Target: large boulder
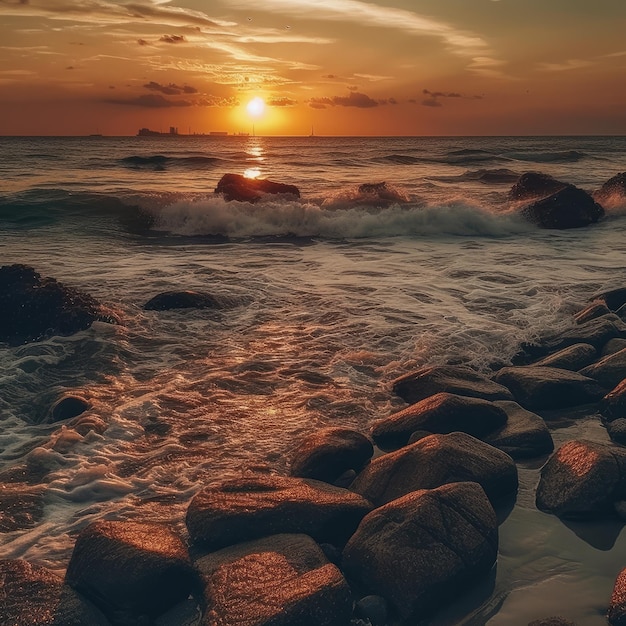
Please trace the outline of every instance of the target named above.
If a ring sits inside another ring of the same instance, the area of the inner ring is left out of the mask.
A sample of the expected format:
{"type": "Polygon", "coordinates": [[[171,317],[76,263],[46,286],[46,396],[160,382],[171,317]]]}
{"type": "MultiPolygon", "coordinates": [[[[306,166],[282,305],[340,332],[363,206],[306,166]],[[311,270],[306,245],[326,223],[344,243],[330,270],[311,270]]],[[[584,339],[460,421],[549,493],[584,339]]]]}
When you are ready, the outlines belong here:
{"type": "Polygon", "coordinates": [[[607,389],[612,389],[620,383],[626,376],[626,348],[613,354],[606,356],[595,363],[580,370],[580,374],[594,379],[603,387],[607,389]]]}
{"type": "Polygon", "coordinates": [[[490,571],[496,560],[498,548],[498,536],[496,516],[484,492],[477,483],[464,482],[445,485],[431,490],[418,490],[381,507],[366,516],[343,551],[343,568],[349,579],[354,580],[367,589],[386,598],[404,620],[412,619],[421,621],[431,613],[455,600],[457,596],[490,571]]]}
{"type": "Polygon", "coordinates": [[[539,416],[523,408],[515,402],[509,401],[497,401],[495,404],[507,413],[507,421],[502,427],[482,438],[487,443],[501,450],[509,455],[514,459],[526,459],[550,453],[554,450],[553,440],[545,421],[539,416]]]}
{"type": "Polygon", "coordinates": [[[401,411],[375,423],[371,430],[372,436],[377,445],[383,448],[392,447],[399,447],[406,444],[413,432],[420,430],[436,433],[445,434],[457,431],[465,432],[475,437],[480,438],[505,424],[507,419],[506,412],[490,401],[445,392],[441,392],[418,402],[401,411]]]}
{"type": "Polygon", "coordinates": [[[578,373],[556,368],[527,366],[529,367],[504,367],[494,376],[494,380],[510,389],[518,403],[528,410],[556,409],[574,406],[599,401],[607,392],[594,380],[578,373]]]}
{"type": "Polygon", "coordinates": [[[626,302],[626,288],[624,287],[608,290],[596,294],[590,299],[593,301],[598,301],[602,302],[612,311],[618,311],[626,302]]]}
{"type": "Polygon", "coordinates": [[[508,198],[513,201],[519,201],[546,197],[568,186],[568,184],[560,181],[547,174],[532,172],[528,172],[521,175],[508,193],[508,198]]]}
{"type": "Polygon", "coordinates": [[[62,284],[51,278],[43,278],[31,267],[23,265],[0,266],[0,341],[15,346],[57,335],[70,335],[90,327],[95,320],[112,321],[111,317],[106,315],[96,300],[89,295],[62,284]]]}
{"type": "Polygon", "coordinates": [[[593,196],[598,202],[603,203],[623,202],[626,198],[626,172],[622,172],[614,176],[604,183],[601,188],[594,192],[593,196]]]}
{"type": "Polygon", "coordinates": [[[607,615],[610,626],[626,626],[626,568],[621,570],[616,579],[615,582],[607,615]]]}
{"type": "Polygon", "coordinates": [[[470,397],[481,398],[487,400],[513,400],[509,391],[486,377],[467,367],[461,366],[426,366],[400,377],[392,382],[393,391],[408,403],[412,404],[440,392],[447,392],[470,397]]]}
{"type": "Polygon", "coordinates": [[[233,544],[274,534],[289,533],[304,533],[321,542],[342,543],[353,533],[361,519],[373,508],[370,502],[350,491],[314,480],[260,474],[252,477],[229,480],[203,489],[191,501],[185,518],[192,542],[210,552],[233,544]]]}
{"type": "Polygon", "coordinates": [[[547,356],[540,360],[533,363],[533,366],[551,367],[573,371],[577,371],[593,362],[597,356],[597,349],[590,344],[584,343],[579,343],[560,350],[553,354],[547,356]]]}
{"type": "Polygon", "coordinates": [[[539,510],[566,518],[584,518],[613,512],[613,502],[626,499],[626,451],[616,446],[583,440],[566,442],[556,451],[542,469],[540,481],[536,493],[536,503],[539,510]]]}
{"type": "Polygon", "coordinates": [[[352,599],[350,589],[339,569],[328,561],[320,548],[310,537],[300,534],[279,534],[225,548],[199,559],[196,564],[204,580],[207,610],[202,621],[203,626],[287,626],[291,624],[301,626],[348,626],[352,612],[352,599]]]}
{"type": "Polygon", "coordinates": [[[87,526],[77,538],[66,573],[66,582],[96,604],[113,624],[123,625],[148,623],[178,603],[186,600],[194,588],[196,580],[186,547],[179,536],[164,525],[123,521],[97,521],[87,526]]]}
{"type": "Polygon", "coordinates": [[[574,320],[578,325],[611,313],[611,311],[604,302],[594,301],[584,309],[574,315],[574,320]]]}
{"type": "Polygon", "coordinates": [[[622,418],[626,418],[626,378],[624,378],[614,389],[601,400],[600,405],[600,412],[606,421],[611,421],[622,418]]]}
{"type": "Polygon", "coordinates": [[[266,194],[284,194],[297,197],[300,197],[300,192],[296,186],[272,181],[264,179],[257,179],[249,178],[236,174],[228,173],[221,178],[214,192],[223,195],[226,201],[236,200],[237,201],[254,203],[258,201],[266,194]]]}
{"type": "Polygon", "coordinates": [[[192,308],[203,309],[208,308],[212,309],[221,308],[221,303],[217,298],[207,293],[192,291],[168,291],[156,295],[143,305],[143,310],[155,310],[159,311],[164,310],[192,308]]]}
{"type": "Polygon", "coordinates": [[[529,221],[543,228],[554,229],[566,229],[584,227],[596,222],[604,215],[604,209],[598,204],[593,199],[588,193],[572,185],[568,185],[546,197],[535,201],[519,209],[519,213],[529,221]]]}
{"type": "Polygon", "coordinates": [[[7,626],[108,626],[108,622],[97,609],[62,581],[64,580],[47,569],[22,560],[0,560],[0,622],[7,626]]]}
{"type": "Polygon", "coordinates": [[[448,483],[470,481],[479,483],[489,498],[493,502],[516,492],[518,485],[517,467],[509,455],[465,433],[457,432],[445,435],[433,434],[397,451],[375,458],[356,478],[349,488],[378,506],[420,489],[432,489],[448,483]]]}
{"type": "Polygon", "coordinates": [[[372,443],[367,437],[360,433],[351,429],[335,427],[330,427],[321,429],[305,438],[292,453],[290,464],[290,474],[295,477],[308,478],[333,483],[347,471],[351,470],[358,472],[367,464],[374,452],[372,443]]]}

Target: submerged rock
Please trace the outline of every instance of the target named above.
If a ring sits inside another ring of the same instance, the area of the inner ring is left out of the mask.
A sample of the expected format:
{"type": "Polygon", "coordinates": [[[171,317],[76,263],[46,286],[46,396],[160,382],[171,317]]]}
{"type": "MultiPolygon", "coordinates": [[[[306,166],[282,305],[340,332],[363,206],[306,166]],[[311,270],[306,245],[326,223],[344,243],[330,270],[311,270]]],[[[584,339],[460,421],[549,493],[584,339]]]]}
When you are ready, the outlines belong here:
{"type": "Polygon", "coordinates": [[[328,427],[320,430],[310,435],[301,442],[294,451],[290,463],[290,474],[295,477],[308,478],[332,483],[349,470],[359,471],[367,464],[374,452],[372,443],[367,437],[360,433],[351,429],[328,427]]]}
{"type": "Polygon", "coordinates": [[[568,183],[561,182],[549,175],[541,173],[529,172],[521,175],[509,192],[508,196],[510,200],[525,200],[546,197],[568,186],[568,183]]]}
{"type": "Polygon", "coordinates": [[[143,305],[143,310],[165,310],[189,308],[221,308],[219,301],[213,296],[207,293],[191,291],[168,291],[156,295],[143,305]]]}
{"type": "Polygon", "coordinates": [[[440,392],[447,392],[460,395],[488,400],[513,400],[512,394],[507,389],[473,370],[467,367],[459,366],[427,366],[405,375],[393,381],[393,391],[408,403],[412,404],[440,392]]]}
{"type": "Polygon", "coordinates": [[[346,546],[343,553],[343,567],[349,579],[356,581],[370,591],[386,598],[403,619],[423,619],[448,603],[490,571],[496,560],[498,548],[498,536],[496,516],[484,492],[478,484],[470,481],[445,485],[431,490],[418,490],[377,509],[366,516],[346,546]]]}
{"type": "Polygon", "coordinates": [[[447,434],[458,430],[479,438],[504,425],[507,419],[507,413],[493,403],[482,399],[441,392],[418,402],[401,411],[375,423],[371,431],[374,441],[381,447],[398,447],[406,444],[413,432],[422,430],[432,433],[447,434]]]}
{"type": "Polygon", "coordinates": [[[612,512],[614,502],[625,499],[626,491],[626,451],[618,447],[584,440],[568,441],[556,451],[542,469],[540,481],[536,493],[536,503],[539,510],[566,518],[584,518],[612,512]]]}
{"type": "Polygon", "coordinates": [[[304,533],[321,542],[342,543],[353,533],[361,519],[373,508],[370,502],[353,492],[315,480],[260,474],[249,478],[233,479],[203,489],[192,500],[187,511],[186,522],[192,541],[199,546],[210,551],[241,542],[279,533],[304,533]]]}
{"type": "Polygon", "coordinates": [[[203,626],[277,626],[281,625],[316,626],[347,626],[352,612],[352,600],[350,588],[338,568],[327,560],[319,546],[308,536],[300,534],[280,534],[218,550],[195,562],[205,582],[205,599],[208,609],[202,622],[203,626]]]}
{"type": "Polygon", "coordinates": [[[20,483],[8,483],[0,482],[0,532],[11,532],[34,527],[44,517],[44,488],[40,486],[31,486],[20,483]]]}
{"type": "Polygon", "coordinates": [[[214,193],[223,194],[225,201],[255,202],[259,201],[265,194],[285,194],[297,197],[300,197],[300,192],[296,186],[282,183],[279,183],[264,179],[259,179],[247,178],[241,175],[228,173],[220,179],[214,193]]]}
{"type": "Polygon", "coordinates": [[[518,403],[527,409],[534,410],[564,408],[599,401],[607,392],[594,380],[578,373],[556,368],[527,366],[529,367],[506,367],[502,369],[494,376],[494,380],[510,389],[518,403]]]}
{"type": "Polygon", "coordinates": [[[0,560],[0,620],[3,625],[11,626],[109,626],[109,623],[97,609],[63,582],[61,578],[46,568],[32,564],[23,560],[0,560]]]}
{"type": "Polygon", "coordinates": [[[510,456],[492,446],[464,433],[457,432],[445,435],[436,434],[425,437],[410,445],[394,452],[375,458],[357,477],[349,488],[379,506],[414,491],[424,489],[432,489],[451,482],[471,481],[479,483],[491,501],[495,502],[505,496],[516,492],[518,485],[517,468],[510,456]]]}
{"type": "Polygon", "coordinates": [[[87,526],[77,538],[66,574],[66,582],[94,602],[105,614],[113,624],[123,625],[148,623],[178,603],[186,600],[193,589],[196,581],[186,547],[178,535],[165,526],[158,524],[121,521],[98,521],[87,526]]]}
{"type": "Polygon", "coordinates": [[[89,295],[62,284],[51,278],[43,278],[31,267],[18,264],[0,267],[0,341],[15,346],[57,335],[70,335],[89,328],[95,320],[112,321],[110,316],[105,315],[98,302],[89,295]]]}

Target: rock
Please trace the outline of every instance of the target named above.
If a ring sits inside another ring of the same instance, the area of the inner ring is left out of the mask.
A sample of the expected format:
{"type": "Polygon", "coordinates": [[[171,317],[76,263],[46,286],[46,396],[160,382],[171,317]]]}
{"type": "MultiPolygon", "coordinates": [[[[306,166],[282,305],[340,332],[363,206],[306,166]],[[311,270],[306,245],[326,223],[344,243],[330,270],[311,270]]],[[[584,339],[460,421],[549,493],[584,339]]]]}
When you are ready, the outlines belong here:
{"type": "Polygon", "coordinates": [[[577,371],[593,362],[597,356],[597,351],[595,347],[590,344],[584,343],[581,343],[572,345],[531,364],[534,366],[549,367],[573,371],[577,371]]]}
{"type": "Polygon", "coordinates": [[[0,482],[0,532],[4,533],[32,528],[44,517],[44,488],[40,486],[30,486],[20,483],[13,484],[0,482]]]}
{"type": "Polygon", "coordinates": [[[510,401],[499,401],[494,404],[506,411],[508,418],[506,424],[499,429],[485,436],[483,440],[487,443],[503,451],[514,459],[520,459],[531,458],[550,453],[555,449],[552,437],[547,426],[541,417],[524,409],[517,403],[510,401]]]}
{"type": "Polygon", "coordinates": [[[442,392],[420,401],[403,410],[375,423],[371,431],[373,439],[380,448],[399,447],[406,444],[413,432],[421,430],[443,434],[460,431],[479,438],[504,425],[507,419],[506,412],[490,401],[442,392]]]}
{"type": "Polygon", "coordinates": [[[416,490],[436,488],[447,483],[466,481],[472,481],[480,484],[491,501],[495,502],[505,496],[516,492],[518,484],[517,469],[511,457],[490,445],[464,433],[457,432],[445,435],[433,434],[395,452],[386,454],[375,459],[357,476],[350,488],[378,506],[382,505],[416,490]]]}
{"type": "Polygon", "coordinates": [[[430,366],[418,369],[393,381],[393,391],[408,403],[412,404],[440,392],[446,392],[488,400],[513,400],[512,396],[507,389],[467,367],[459,366],[430,366]]]}
{"type": "Polygon", "coordinates": [[[600,412],[607,422],[620,418],[626,418],[626,377],[608,394],[601,400],[599,408],[600,412]]]}
{"type": "Polygon", "coordinates": [[[81,597],[70,587],[64,584],[63,579],[46,568],[32,564],[24,560],[9,559],[0,561],[0,621],[7,626],[108,626],[106,619],[95,607],[81,597]]]}
{"type": "Polygon", "coordinates": [[[624,499],[626,491],[626,451],[611,445],[582,440],[566,442],[556,451],[542,469],[540,481],[536,493],[536,503],[539,510],[566,518],[585,518],[607,513],[613,510],[613,502],[624,499]]]}
{"type": "Polygon", "coordinates": [[[143,305],[143,310],[158,310],[158,311],[175,309],[194,308],[201,309],[208,308],[212,309],[221,308],[221,305],[215,297],[207,293],[191,291],[168,291],[156,295],[143,305]]]}
{"type": "Polygon", "coordinates": [[[568,184],[557,180],[551,176],[546,174],[533,172],[529,172],[521,175],[509,192],[508,196],[510,200],[516,201],[546,197],[568,186],[568,184]]]}
{"type": "Polygon", "coordinates": [[[260,474],[249,478],[233,479],[203,489],[192,500],[188,508],[186,522],[192,541],[207,550],[212,551],[240,542],[280,533],[304,533],[321,542],[342,543],[353,533],[361,519],[372,509],[371,503],[351,491],[313,480],[260,474]]]}
{"type": "Polygon", "coordinates": [[[598,301],[602,302],[612,311],[616,311],[626,304],[626,288],[623,287],[605,291],[594,295],[591,299],[593,301],[598,301]]]}
{"type": "Polygon", "coordinates": [[[407,445],[409,445],[418,441],[433,434],[433,433],[426,431],[421,430],[417,431],[414,431],[411,435],[407,443],[407,445]]]}
{"type": "Polygon", "coordinates": [[[623,445],[626,445],[626,418],[619,418],[606,423],[607,432],[612,440],[623,445]]]}
{"type": "Polygon", "coordinates": [[[241,175],[228,173],[224,175],[220,180],[214,192],[223,195],[226,201],[236,200],[242,202],[249,202],[253,203],[258,201],[266,194],[286,194],[300,198],[300,193],[297,187],[292,185],[274,182],[264,179],[257,179],[247,178],[241,175]]]}
{"type": "Polygon", "coordinates": [[[601,203],[612,202],[619,202],[626,199],[626,172],[622,172],[614,176],[604,183],[600,189],[593,193],[595,200],[601,203]]]}
{"type": "Polygon", "coordinates": [[[576,626],[575,623],[559,616],[550,617],[542,619],[534,620],[527,625],[529,626],[576,626]]]}
{"type": "Polygon", "coordinates": [[[66,574],[66,582],[96,604],[114,625],[148,623],[178,603],[187,599],[195,584],[195,578],[186,547],[178,535],[164,525],[123,521],[98,521],[90,524],[78,535],[66,574]]]}
{"type": "Polygon", "coordinates": [[[618,352],[605,357],[593,364],[581,369],[579,373],[595,380],[603,387],[607,389],[612,389],[618,385],[626,376],[626,348],[618,352]]]}
{"type": "Polygon", "coordinates": [[[626,347],[626,339],[616,338],[608,341],[603,347],[601,351],[601,356],[603,357],[618,352],[626,347]]]}
{"type": "Polygon", "coordinates": [[[319,547],[309,536],[280,534],[226,548],[205,556],[196,563],[205,581],[205,598],[208,609],[202,622],[203,626],[348,626],[352,612],[352,599],[350,589],[339,569],[327,561],[319,547]]]}
{"type": "Polygon", "coordinates": [[[588,193],[572,185],[568,186],[544,198],[535,201],[519,209],[519,213],[525,218],[543,228],[554,229],[566,229],[584,227],[596,222],[604,215],[604,210],[588,193]]]}
{"type": "Polygon", "coordinates": [[[362,598],[355,603],[354,614],[356,618],[365,620],[372,626],[386,626],[388,619],[388,609],[386,600],[381,596],[373,595],[369,595],[362,598]]]}
{"type": "Polygon", "coordinates": [[[494,380],[510,389],[518,403],[528,410],[556,409],[594,402],[602,398],[606,391],[595,381],[578,373],[556,368],[526,366],[528,367],[506,367],[502,369],[494,376],[494,380]]]}
{"type": "Polygon", "coordinates": [[[70,335],[90,327],[95,320],[111,321],[103,312],[99,304],[90,296],[77,290],[63,285],[52,278],[43,278],[31,267],[23,265],[0,266],[0,341],[15,346],[57,335],[70,335]]]}
{"type": "Polygon", "coordinates": [[[626,626],[626,567],[618,575],[615,582],[607,615],[609,623],[613,626],[626,626]]]}
{"type": "Polygon", "coordinates": [[[330,427],[319,430],[303,440],[293,452],[290,464],[290,474],[295,477],[308,478],[333,483],[349,470],[359,471],[365,466],[372,456],[374,451],[371,441],[359,432],[345,428],[334,428],[330,427]]]}
{"type": "Polygon", "coordinates": [[[600,317],[610,314],[611,310],[602,302],[594,302],[587,307],[574,315],[574,319],[577,324],[581,324],[600,317]]]}
{"type": "Polygon", "coordinates": [[[54,423],[75,417],[80,415],[91,408],[91,405],[84,399],[76,396],[68,395],[64,395],[52,406],[50,421],[54,423]]]}
{"type": "Polygon", "coordinates": [[[395,609],[403,620],[422,619],[457,598],[458,594],[488,573],[496,561],[498,546],[498,536],[496,516],[483,490],[475,482],[450,483],[432,490],[418,490],[377,509],[365,517],[344,549],[343,558],[343,569],[350,580],[355,580],[373,593],[383,596],[395,609]]]}

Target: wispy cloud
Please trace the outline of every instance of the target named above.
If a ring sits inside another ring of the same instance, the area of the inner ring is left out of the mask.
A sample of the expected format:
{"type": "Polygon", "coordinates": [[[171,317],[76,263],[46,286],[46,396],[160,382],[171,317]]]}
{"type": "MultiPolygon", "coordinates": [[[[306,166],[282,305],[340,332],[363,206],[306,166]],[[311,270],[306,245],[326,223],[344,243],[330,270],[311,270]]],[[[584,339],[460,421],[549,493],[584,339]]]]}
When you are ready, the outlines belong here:
{"type": "Polygon", "coordinates": [[[556,72],[580,69],[592,66],[594,63],[588,60],[576,59],[571,59],[560,63],[539,63],[538,67],[541,71],[556,72]]]}
{"type": "Polygon", "coordinates": [[[309,106],[313,108],[322,109],[332,106],[340,106],[362,108],[371,108],[376,107],[382,104],[386,104],[389,100],[377,101],[365,94],[357,92],[350,92],[349,96],[335,96],[331,98],[327,97],[317,98],[311,98],[308,102],[309,106]]]}
{"type": "Polygon", "coordinates": [[[149,83],[142,85],[147,89],[160,92],[166,95],[170,95],[193,94],[198,93],[197,89],[191,86],[187,85],[180,86],[170,82],[168,85],[162,85],[154,81],[150,81],[149,83]]]}
{"type": "Polygon", "coordinates": [[[190,107],[194,105],[191,101],[183,100],[170,100],[159,94],[150,94],[127,98],[105,99],[105,102],[118,105],[135,106],[148,108],[190,107]]]}

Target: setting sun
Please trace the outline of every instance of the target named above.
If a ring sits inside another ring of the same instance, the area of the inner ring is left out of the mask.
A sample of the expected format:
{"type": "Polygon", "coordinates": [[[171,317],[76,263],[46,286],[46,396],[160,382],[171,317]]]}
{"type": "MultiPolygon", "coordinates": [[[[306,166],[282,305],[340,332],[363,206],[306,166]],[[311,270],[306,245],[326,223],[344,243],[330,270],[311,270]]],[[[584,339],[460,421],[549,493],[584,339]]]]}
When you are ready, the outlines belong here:
{"type": "Polygon", "coordinates": [[[265,111],[265,104],[264,100],[260,97],[254,97],[246,106],[247,112],[253,117],[258,117],[262,116],[265,111]]]}

